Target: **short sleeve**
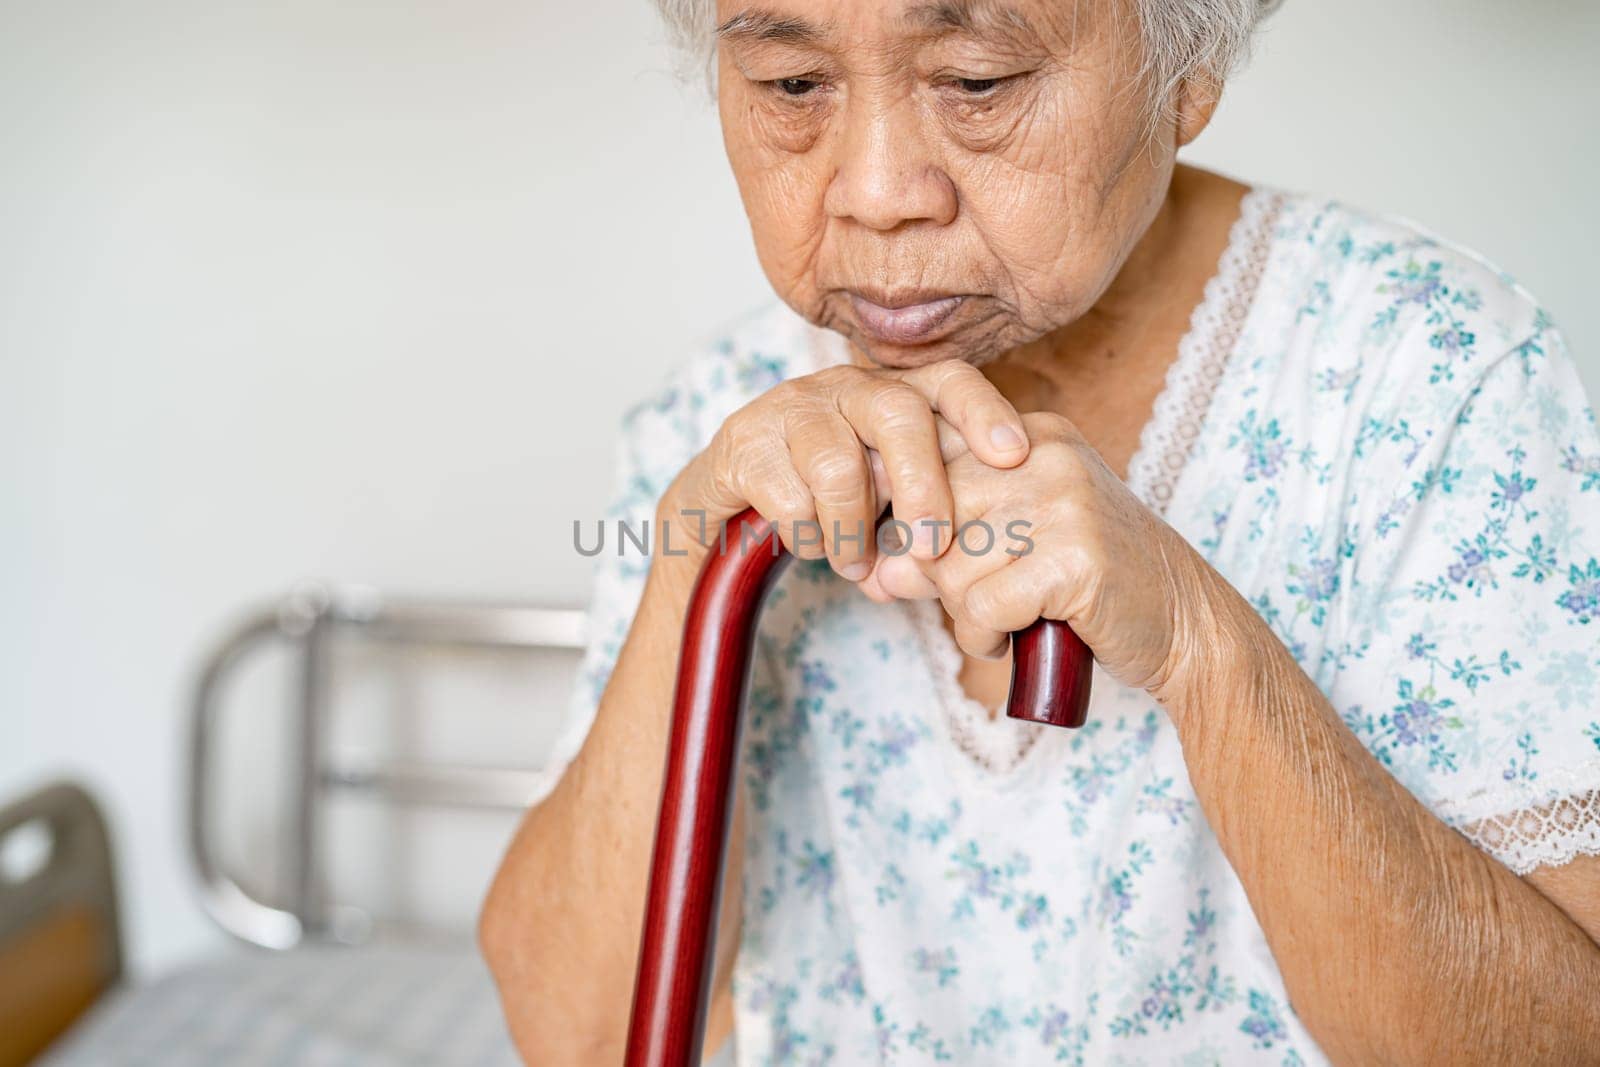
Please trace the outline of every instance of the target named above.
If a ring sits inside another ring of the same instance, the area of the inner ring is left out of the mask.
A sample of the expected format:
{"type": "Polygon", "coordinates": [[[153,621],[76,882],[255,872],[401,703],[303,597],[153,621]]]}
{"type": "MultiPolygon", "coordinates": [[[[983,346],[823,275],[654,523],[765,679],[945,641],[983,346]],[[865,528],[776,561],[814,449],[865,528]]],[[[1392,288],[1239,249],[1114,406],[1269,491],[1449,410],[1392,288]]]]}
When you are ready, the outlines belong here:
{"type": "Polygon", "coordinates": [[[1359,519],[1338,665],[1329,696],[1363,744],[1436,814],[1518,873],[1600,852],[1600,435],[1562,336],[1540,314],[1530,335],[1463,384],[1432,428],[1409,425],[1408,463],[1359,473],[1376,491],[1359,519]]]}

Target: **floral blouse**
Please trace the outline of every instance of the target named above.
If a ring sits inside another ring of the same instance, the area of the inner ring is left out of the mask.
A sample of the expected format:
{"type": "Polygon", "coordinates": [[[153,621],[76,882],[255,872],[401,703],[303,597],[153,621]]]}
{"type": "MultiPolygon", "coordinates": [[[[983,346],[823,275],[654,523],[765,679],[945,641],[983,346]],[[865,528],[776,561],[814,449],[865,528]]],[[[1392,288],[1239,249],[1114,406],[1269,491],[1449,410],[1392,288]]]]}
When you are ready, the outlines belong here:
{"type": "MultiPolygon", "coordinates": [[[[1299,195],[1252,191],[1130,464],[1129,486],[1245,594],[1375,758],[1445,822],[1519,874],[1600,849],[1600,435],[1560,333],[1527,293],[1478,258],[1405,225],[1299,195]]],[[[1096,670],[1088,726],[1076,732],[1013,722],[967,699],[957,680],[961,659],[932,602],[874,605],[820,563],[792,565],[771,596],[761,626],[740,767],[746,814],[742,936],[734,978],[738,1063],[1311,1064],[1324,1058],[1296,1017],[1247,899],[1196,804],[1174,728],[1156,703],[1096,670]]],[[[780,381],[847,359],[843,343],[779,305],[745,319],[625,420],[614,521],[644,522],[667,484],[731,412],[780,381]]],[[[629,545],[607,544],[592,606],[593,632],[556,766],[580,746],[639,599],[649,562],[629,545]]]]}

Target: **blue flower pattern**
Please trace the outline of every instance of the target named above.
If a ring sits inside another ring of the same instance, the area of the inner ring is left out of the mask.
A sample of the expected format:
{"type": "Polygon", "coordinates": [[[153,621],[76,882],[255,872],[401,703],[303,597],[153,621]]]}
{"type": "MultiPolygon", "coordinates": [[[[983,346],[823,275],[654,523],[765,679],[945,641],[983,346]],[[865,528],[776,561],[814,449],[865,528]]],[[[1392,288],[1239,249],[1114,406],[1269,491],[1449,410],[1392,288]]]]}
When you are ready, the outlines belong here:
{"type": "MultiPolygon", "coordinates": [[[[735,979],[740,1064],[1322,1063],[1325,1059],[1297,1019],[1246,898],[1196,804],[1173,729],[1154,702],[1098,673],[1089,726],[1075,733],[1045,731],[1010,772],[982,770],[952,743],[931,658],[905,605],[872,605],[818,565],[794,565],[775,591],[763,620],[743,739],[744,918],[735,979]]],[[[1256,192],[1257,208],[1270,219],[1267,268],[1164,517],[1242,591],[1376,758],[1445,821],[1471,836],[1477,823],[1600,786],[1600,437],[1558,330],[1518,287],[1468,254],[1403,226],[1307,198],[1256,192]]],[[[613,518],[648,518],[661,491],[727,415],[774,383],[818,367],[811,330],[783,307],[750,318],[627,418],[613,518]]],[[[559,760],[577,751],[642,591],[644,562],[601,554],[591,638],[559,760]]],[[[1548,844],[1561,856],[1595,850],[1581,838],[1548,844]]],[[[1494,853],[1516,868],[1527,858],[1510,849],[1494,853]]]]}

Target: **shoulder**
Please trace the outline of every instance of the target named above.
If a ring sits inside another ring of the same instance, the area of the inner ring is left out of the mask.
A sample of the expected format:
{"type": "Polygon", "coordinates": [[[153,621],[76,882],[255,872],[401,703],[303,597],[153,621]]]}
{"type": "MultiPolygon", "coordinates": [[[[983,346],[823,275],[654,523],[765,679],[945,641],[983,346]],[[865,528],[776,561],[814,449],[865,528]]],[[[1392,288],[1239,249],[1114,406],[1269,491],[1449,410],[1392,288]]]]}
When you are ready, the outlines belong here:
{"type": "Polygon", "coordinates": [[[1294,299],[1294,324],[1301,332],[1320,329],[1373,365],[1362,369],[1422,378],[1427,385],[1470,380],[1484,365],[1552,328],[1549,316],[1530,293],[1486,257],[1404,219],[1366,212],[1336,201],[1284,193],[1276,235],[1275,265],[1282,283],[1279,299],[1294,299]]]}
{"type": "Polygon", "coordinates": [[[1459,427],[1465,414],[1491,397],[1505,404],[1529,403],[1554,388],[1564,391],[1580,422],[1588,404],[1553,318],[1525,288],[1483,256],[1404,220],[1364,212],[1334,201],[1280,193],[1280,206],[1263,298],[1257,342],[1277,354],[1278,386],[1303,398],[1296,407],[1318,426],[1322,446],[1369,468],[1396,466],[1398,475],[1459,427]]]}

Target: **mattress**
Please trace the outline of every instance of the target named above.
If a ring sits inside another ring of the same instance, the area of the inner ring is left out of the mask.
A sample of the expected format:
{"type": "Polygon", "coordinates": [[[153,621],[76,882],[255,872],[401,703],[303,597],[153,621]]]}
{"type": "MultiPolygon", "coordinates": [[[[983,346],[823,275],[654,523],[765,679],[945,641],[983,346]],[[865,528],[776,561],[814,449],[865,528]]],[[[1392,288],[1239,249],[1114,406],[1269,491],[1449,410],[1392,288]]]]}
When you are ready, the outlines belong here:
{"type": "MultiPolygon", "coordinates": [[[[111,993],[34,1067],[231,1067],[235,1065],[374,1067],[515,1067],[520,1064],[507,1035],[495,988],[471,943],[453,946],[309,947],[286,952],[237,951],[224,958],[111,993]]],[[[735,1055],[731,1040],[706,1062],[708,1067],[734,1067],[735,1055]]]]}
{"type": "Polygon", "coordinates": [[[459,945],[304,948],[285,953],[241,952],[110,994],[39,1062],[54,1067],[269,1065],[346,1065],[353,1067],[426,1064],[492,1067],[518,1065],[487,970],[469,943],[459,945]]]}

